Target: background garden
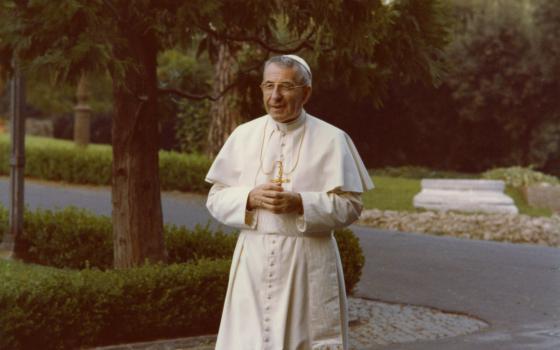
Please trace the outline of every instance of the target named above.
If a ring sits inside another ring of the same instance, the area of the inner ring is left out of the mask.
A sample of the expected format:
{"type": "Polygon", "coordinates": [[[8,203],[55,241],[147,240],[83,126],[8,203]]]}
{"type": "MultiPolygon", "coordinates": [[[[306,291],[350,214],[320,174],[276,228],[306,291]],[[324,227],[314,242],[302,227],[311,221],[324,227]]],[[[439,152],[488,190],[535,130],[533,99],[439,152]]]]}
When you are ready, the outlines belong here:
{"type": "MultiPolygon", "coordinates": [[[[413,222],[414,230],[461,237],[560,246],[560,234],[551,227],[559,222],[551,209],[531,207],[524,196],[524,187],[542,182],[557,186],[560,173],[560,106],[558,99],[560,68],[560,7],[547,0],[463,0],[338,2],[288,2],[284,9],[247,0],[253,12],[215,0],[180,6],[144,1],[137,4],[75,1],[61,3],[2,1],[0,37],[0,176],[9,175],[9,86],[11,61],[16,52],[26,73],[27,91],[26,116],[47,125],[39,135],[26,138],[26,177],[68,183],[120,186],[113,181],[122,155],[157,152],[156,170],[140,169],[139,173],[148,178],[157,173],[157,187],[148,191],[172,190],[205,193],[209,187],[203,180],[214,155],[234,126],[263,114],[259,88],[262,65],[267,56],[292,50],[309,60],[314,73],[313,92],[307,111],[343,129],[353,138],[377,188],[364,195],[365,208],[371,211],[361,224],[407,231],[405,223],[416,215],[432,215],[432,219],[413,222]],[[445,218],[413,208],[412,201],[422,178],[476,178],[503,179],[521,214],[514,218],[450,214],[445,218]],[[155,33],[158,45],[152,65],[158,103],[148,103],[152,98],[141,75],[150,69],[133,65],[134,55],[127,57],[121,45],[131,38],[113,33],[122,24],[111,15],[155,33]],[[90,143],[86,148],[74,145],[76,90],[79,79],[86,79],[87,102],[91,109],[90,143]],[[459,221],[473,216],[484,232],[467,235],[455,226],[435,229],[425,222],[459,221]],[[145,133],[134,125],[145,115],[158,116],[151,121],[156,134],[145,133]],[[483,221],[491,222],[501,235],[485,235],[483,221]],[[18,9],[22,15],[15,22],[2,17],[18,9]],[[309,29],[309,18],[319,24],[309,29]],[[142,93],[129,96],[134,87],[142,93]]],[[[19,239],[19,262],[0,261],[0,349],[64,349],[216,332],[236,235],[211,231],[207,226],[190,229],[162,225],[152,230],[132,222],[128,229],[143,231],[138,236],[163,240],[166,264],[149,257],[129,269],[113,269],[115,228],[125,225],[72,207],[61,211],[26,211],[24,235],[19,239]]],[[[336,231],[349,292],[358,282],[365,261],[357,239],[350,230],[336,231]]],[[[8,230],[8,211],[0,206],[0,236],[8,230]]]]}

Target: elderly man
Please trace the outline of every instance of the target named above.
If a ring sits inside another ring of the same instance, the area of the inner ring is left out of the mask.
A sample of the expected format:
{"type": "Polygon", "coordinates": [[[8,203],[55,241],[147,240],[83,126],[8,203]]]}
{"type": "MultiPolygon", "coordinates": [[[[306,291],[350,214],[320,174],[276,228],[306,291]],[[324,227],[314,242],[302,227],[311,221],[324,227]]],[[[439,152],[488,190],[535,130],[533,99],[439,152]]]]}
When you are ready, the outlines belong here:
{"type": "Polygon", "coordinates": [[[224,224],[242,229],[233,256],[228,286],[216,348],[222,350],[251,350],[274,349],[294,350],[321,349],[347,349],[347,309],[342,267],[337,246],[332,231],[350,224],[358,218],[362,208],[360,194],[374,186],[350,138],[341,130],[306,113],[303,108],[311,94],[311,70],[303,58],[293,55],[272,57],[266,62],[261,86],[266,115],[241,125],[235,129],[217,156],[206,178],[213,185],[208,196],[207,206],[212,215],[224,224]]]}

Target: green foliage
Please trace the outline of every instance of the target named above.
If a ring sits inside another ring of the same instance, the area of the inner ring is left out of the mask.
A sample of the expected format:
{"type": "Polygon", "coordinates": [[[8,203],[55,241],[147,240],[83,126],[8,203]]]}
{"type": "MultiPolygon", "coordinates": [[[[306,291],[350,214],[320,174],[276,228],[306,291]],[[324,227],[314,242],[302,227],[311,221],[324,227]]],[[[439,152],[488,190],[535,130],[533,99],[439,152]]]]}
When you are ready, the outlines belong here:
{"type": "MultiPolygon", "coordinates": [[[[24,235],[21,242],[23,247],[22,258],[28,262],[60,268],[81,269],[91,267],[102,269],[110,269],[113,265],[112,223],[109,217],[94,215],[86,210],[73,207],[68,207],[62,210],[56,211],[46,210],[26,211],[24,219],[24,235]]],[[[237,234],[226,234],[220,231],[213,232],[210,228],[197,226],[192,230],[182,227],[166,226],[164,235],[169,256],[169,263],[184,263],[205,258],[218,259],[231,258],[236,241],[237,234]]],[[[0,206],[0,228],[7,227],[8,223],[7,211],[0,206]]]]}
{"type": "MultiPolygon", "coordinates": [[[[111,147],[103,145],[91,145],[84,149],[75,147],[72,142],[45,138],[27,136],[26,141],[26,175],[35,178],[72,183],[100,185],[110,185],[112,168],[111,169],[112,155],[111,147]]],[[[162,190],[175,190],[197,192],[204,192],[210,187],[203,180],[211,164],[210,160],[202,155],[194,154],[181,154],[174,152],[160,151],[160,183],[162,190]]],[[[0,135],[0,174],[9,174],[9,145],[7,135],[0,135]]]]}
{"type": "Polygon", "coordinates": [[[521,214],[522,214],[534,217],[549,217],[553,215],[553,213],[550,209],[544,208],[534,207],[529,205],[526,199],[527,198],[523,188],[518,187],[506,186],[505,193],[507,195],[513,199],[516,206],[521,214]]]}
{"type": "MultiPolygon", "coordinates": [[[[94,215],[85,210],[71,207],[58,211],[44,210],[26,211],[24,221],[24,236],[21,241],[23,249],[22,258],[28,262],[60,268],[81,269],[87,268],[110,269],[113,264],[112,232],[111,219],[107,217],[94,215]]],[[[231,259],[237,239],[237,233],[226,234],[220,230],[212,231],[209,227],[196,226],[193,230],[172,225],[165,225],[164,236],[170,263],[185,263],[205,259],[231,259]]],[[[350,292],[359,281],[364,263],[364,258],[358,239],[350,229],[335,230],[335,236],[338,243],[345,273],[346,288],[350,292]]],[[[8,225],[7,211],[0,205],[0,230],[8,225]]]]}
{"type": "Polygon", "coordinates": [[[491,179],[502,180],[509,186],[516,187],[514,188],[525,187],[533,184],[540,183],[559,184],[560,182],[557,177],[545,174],[541,172],[533,170],[531,167],[527,168],[515,166],[517,167],[502,168],[498,168],[487,171],[482,174],[482,178],[491,179]]]}
{"type": "Polygon", "coordinates": [[[164,190],[177,190],[187,192],[204,192],[208,190],[210,185],[204,181],[206,175],[211,165],[211,160],[204,156],[199,154],[183,154],[174,152],[160,151],[160,174],[161,188],[164,190]]]}
{"type": "Polygon", "coordinates": [[[226,287],[230,262],[226,260],[207,261],[200,260],[193,264],[152,265],[126,270],[101,271],[88,269],[80,271],[61,270],[12,262],[0,262],[0,278],[2,282],[0,289],[0,349],[71,349],[154,339],[190,336],[217,332],[226,287]]]}
{"type": "Polygon", "coordinates": [[[334,237],[335,236],[340,253],[340,256],[344,273],[345,286],[348,294],[352,291],[361,279],[362,269],[365,264],[365,258],[359,242],[359,239],[350,229],[344,228],[335,231],[334,237]]]}
{"type": "Polygon", "coordinates": [[[1,243],[4,233],[8,231],[9,227],[9,214],[8,210],[1,205],[0,206],[0,241],[1,243]]]}
{"type": "Polygon", "coordinates": [[[24,223],[24,235],[22,241],[23,250],[22,257],[25,261],[38,264],[62,268],[82,269],[90,266],[103,269],[110,268],[113,262],[112,226],[110,218],[100,216],[95,216],[85,210],[72,207],[68,207],[60,211],[40,210],[25,212],[24,223]]]}
{"type": "Polygon", "coordinates": [[[477,4],[470,19],[457,31],[456,36],[448,50],[449,61],[461,63],[453,66],[447,79],[457,106],[460,119],[466,128],[471,129],[462,148],[472,150],[470,161],[481,169],[503,164],[542,165],[557,151],[560,138],[560,131],[554,127],[559,119],[558,113],[552,112],[548,102],[556,94],[539,62],[543,54],[536,46],[537,41],[533,37],[536,30],[532,20],[532,2],[510,2],[490,1],[477,4]]]}
{"type": "Polygon", "coordinates": [[[205,100],[206,101],[186,102],[179,102],[179,109],[180,111],[177,117],[178,119],[176,130],[176,135],[179,145],[180,151],[188,153],[196,152],[200,153],[204,151],[207,139],[210,121],[209,115],[211,104],[205,100]]]}
{"type": "Polygon", "coordinates": [[[223,259],[227,259],[231,258],[238,237],[238,233],[231,233],[227,234],[221,231],[211,231],[208,226],[204,227],[198,225],[192,230],[188,230],[183,227],[179,227],[172,225],[165,226],[165,239],[168,255],[169,263],[178,263],[187,262],[204,258],[223,259]]]}
{"type": "MultiPolygon", "coordinates": [[[[59,115],[72,114],[76,103],[76,96],[77,84],[71,83],[64,83],[56,84],[51,77],[44,73],[40,72],[33,75],[26,76],[26,102],[40,113],[41,116],[50,117],[59,115]]],[[[88,105],[91,107],[93,116],[100,113],[107,113],[112,111],[112,102],[113,102],[111,81],[107,73],[88,76],[88,94],[89,92],[88,105]]]]}
{"type": "Polygon", "coordinates": [[[372,170],[371,173],[376,176],[389,177],[399,177],[411,179],[436,178],[471,178],[479,176],[474,174],[461,173],[450,171],[444,171],[431,169],[426,167],[416,166],[401,166],[399,167],[386,167],[372,170]]]}

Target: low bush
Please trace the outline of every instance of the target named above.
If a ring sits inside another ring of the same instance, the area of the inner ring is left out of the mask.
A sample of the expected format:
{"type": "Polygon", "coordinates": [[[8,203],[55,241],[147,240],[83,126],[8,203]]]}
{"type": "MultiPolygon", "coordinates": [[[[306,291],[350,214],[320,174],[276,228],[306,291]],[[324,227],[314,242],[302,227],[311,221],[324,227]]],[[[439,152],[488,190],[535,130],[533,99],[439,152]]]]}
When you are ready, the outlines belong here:
{"type": "MultiPolygon", "coordinates": [[[[111,270],[112,256],[110,218],[96,216],[82,209],[68,208],[57,212],[45,210],[27,211],[25,217],[25,259],[30,262],[56,266],[65,268],[0,261],[0,345],[0,349],[75,349],[84,347],[213,333],[217,331],[226,289],[231,256],[236,242],[237,235],[210,231],[208,227],[198,227],[193,230],[167,225],[165,235],[170,265],[149,265],[127,270],[111,270]]],[[[351,291],[359,281],[365,260],[357,237],[348,229],[334,231],[340,250],[347,291],[351,291]]],[[[0,206],[0,227],[7,227],[7,211],[0,206]]]]}
{"type": "MultiPolygon", "coordinates": [[[[111,175],[112,151],[110,146],[104,145],[91,145],[84,149],[75,147],[73,142],[39,137],[26,137],[26,165],[25,170],[26,176],[53,181],[61,181],[71,183],[99,185],[109,185],[111,181],[111,175]]],[[[203,180],[211,164],[210,158],[197,154],[184,154],[173,152],[161,151],[159,155],[160,159],[160,185],[163,190],[175,190],[195,192],[205,192],[210,186],[203,180]]],[[[5,175],[9,173],[9,145],[8,138],[4,135],[0,135],[0,175],[5,175]]]]}
{"type": "MultiPolygon", "coordinates": [[[[20,241],[22,249],[20,253],[22,259],[27,262],[59,268],[82,269],[87,268],[110,269],[113,265],[112,224],[110,217],[94,215],[86,210],[73,207],[68,207],[62,210],[56,211],[38,209],[34,211],[26,211],[24,221],[24,234],[20,241]]],[[[237,234],[227,234],[219,230],[214,231],[209,227],[197,226],[193,229],[170,225],[166,225],[163,230],[170,263],[185,263],[204,258],[213,259],[231,258],[237,238],[237,234]]],[[[8,227],[8,215],[6,210],[0,206],[0,229],[8,227]]]]}
{"type": "Polygon", "coordinates": [[[350,294],[360,280],[363,267],[365,263],[365,258],[357,236],[350,229],[344,228],[346,229],[340,229],[335,231],[335,236],[339,250],[344,273],[345,287],[348,294],[350,294]]]}
{"type": "Polygon", "coordinates": [[[13,350],[26,349],[76,349],[85,347],[154,339],[215,333],[218,326],[226,288],[230,260],[200,260],[190,264],[150,265],[128,270],[118,270],[102,271],[91,269],[79,271],[63,270],[11,262],[0,262],[0,311],[0,348],[13,350]]]}
{"type": "Polygon", "coordinates": [[[509,186],[518,188],[538,183],[560,184],[560,182],[558,178],[554,176],[545,174],[541,172],[533,170],[532,168],[522,167],[515,166],[517,167],[501,168],[497,168],[487,171],[482,174],[482,178],[489,179],[502,180],[509,186]]]}
{"type": "Polygon", "coordinates": [[[449,171],[436,170],[429,168],[418,166],[401,166],[399,167],[387,167],[370,170],[371,174],[376,176],[405,178],[412,179],[435,178],[473,178],[478,177],[478,174],[461,173],[457,172],[449,171]]]}
{"type": "MultiPolygon", "coordinates": [[[[110,218],[93,214],[83,209],[69,207],[59,211],[44,210],[26,211],[24,223],[25,236],[21,238],[22,258],[28,262],[60,268],[81,269],[87,268],[110,269],[113,265],[112,228],[110,218]]],[[[197,226],[193,229],[168,225],[165,228],[164,235],[170,263],[183,263],[195,261],[199,259],[230,259],[236,244],[237,233],[227,234],[219,230],[214,231],[208,227],[197,226]]],[[[347,292],[351,291],[359,281],[365,259],[357,237],[348,229],[335,230],[335,237],[339,247],[347,292]]],[[[5,209],[0,209],[0,227],[7,227],[7,213],[5,209]]]]}

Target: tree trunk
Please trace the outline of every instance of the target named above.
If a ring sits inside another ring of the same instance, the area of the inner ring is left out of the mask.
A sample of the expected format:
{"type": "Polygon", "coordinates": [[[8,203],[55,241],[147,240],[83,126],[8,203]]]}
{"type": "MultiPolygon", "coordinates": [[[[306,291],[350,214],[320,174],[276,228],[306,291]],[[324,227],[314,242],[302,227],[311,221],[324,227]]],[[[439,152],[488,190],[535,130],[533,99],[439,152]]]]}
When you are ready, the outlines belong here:
{"type": "Polygon", "coordinates": [[[76,95],[77,100],[77,104],[74,108],[74,144],[80,147],[86,147],[89,145],[90,137],[90,125],[91,109],[88,103],[89,99],[89,89],[87,76],[83,73],[78,84],[76,95]]]}
{"type": "MultiPolygon", "coordinates": [[[[231,133],[241,122],[240,107],[240,92],[234,87],[212,104],[210,112],[211,119],[208,134],[206,152],[210,157],[215,157],[231,133]]],[[[218,60],[215,66],[214,93],[217,96],[236,80],[239,68],[234,56],[234,52],[225,43],[221,43],[219,50],[218,60]]]]}
{"type": "Polygon", "coordinates": [[[163,235],[163,225],[159,179],[159,139],[157,109],[157,84],[156,69],[157,47],[155,39],[150,33],[142,32],[133,35],[128,34],[129,46],[115,48],[115,54],[119,59],[133,57],[137,67],[125,68],[124,81],[113,75],[115,110],[112,128],[113,159],[112,174],[112,210],[114,249],[114,263],[116,268],[128,268],[140,265],[148,261],[153,262],[165,261],[165,251],[163,235]]]}

